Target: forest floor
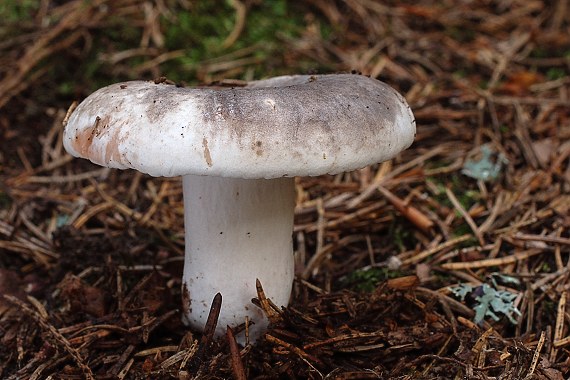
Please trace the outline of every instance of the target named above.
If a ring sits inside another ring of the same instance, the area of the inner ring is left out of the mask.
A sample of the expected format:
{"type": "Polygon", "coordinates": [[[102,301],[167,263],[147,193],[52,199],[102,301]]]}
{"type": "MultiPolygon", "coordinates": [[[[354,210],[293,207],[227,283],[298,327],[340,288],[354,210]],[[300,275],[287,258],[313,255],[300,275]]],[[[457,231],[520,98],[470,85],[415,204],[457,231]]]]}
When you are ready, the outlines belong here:
{"type": "Polygon", "coordinates": [[[566,299],[570,283],[570,6],[567,1],[429,1],[309,0],[293,6],[284,1],[227,1],[219,8],[206,1],[84,0],[23,2],[7,0],[0,7],[0,235],[0,379],[286,378],[309,379],[561,379],[570,377],[570,317],[566,299]],[[195,332],[181,324],[180,291],[184,244],[182,196],[180,178],[154,178],[132,171],[110,170],[70,156],[62,148],[63,120],[70,105],[101,86],[122,80],[164,77],[189,85],[206,84],[229,78],[249,80],[281,74],[353,72],[384,80],[405,96],[417,119],[417,136],[414,144],[391,161],[343,174],[298,179],[294,235],[296,274],[291,305],[277,314],[265,336],[256,345],[236,346],[231,334],[218,338],[195,332]]]}

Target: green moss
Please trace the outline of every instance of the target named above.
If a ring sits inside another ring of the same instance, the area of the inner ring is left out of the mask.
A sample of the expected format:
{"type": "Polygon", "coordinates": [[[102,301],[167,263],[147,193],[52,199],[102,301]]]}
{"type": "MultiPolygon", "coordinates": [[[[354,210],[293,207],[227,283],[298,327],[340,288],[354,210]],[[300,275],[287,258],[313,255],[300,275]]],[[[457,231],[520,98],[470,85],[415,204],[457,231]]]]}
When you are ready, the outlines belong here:
{"type": "MultiPolygon", "coordinates": [[[[467,234],[473,233],[468,224],[464,222],[461,213],[454,207],[446,193],[446,187],[450,188],[461,206],[466,210],[468,210],[481,201],[481,195],[478,189],[472,188],[472,183],[467,177],[457,174],[453,174],[449,176],[435,177],[426,178],[426,181],[431,182],[432,186],[435,190],[433,197],[439,204],[453,210],[457,219],[454,224],[454,228],[451,232],[453,237],[458,237],[467,234]]],[[[469,240],[460,245],[463,247],[478,245],[477,239],[473,238],[473,240],[469,240]]]]}
{"type": "Polygon", "coordinates": [[[165,75],[174,80],[190,80],[203,62],[227,54],[246,48],[256,46],[255,52],[250,55],[262,61],[262,65],[251,64],[255,77],[259,77],[272,75],[274,68],[283,64],[271,64],[275,59],[284,55],[284,40],[298,37],[304,28],[303,12],[295,12],[292,5],[284,0],[276,0],[269,2],[262,2],[251,7],[246,16],[244,27],[237,40],[228,48],[224,48],[224,43],[234,28],[236,21],[236,12],[227,1],[223,2],[198,1],[193,5],[191,10],[182,10],[176,14],[176,22],[164,19],[162,21],[165,33],[165,42],[168,49],[173,50],[184,49],[184,56],[169,62],[163,66],[165,75]]]}
{"type": "Polygon", "coordinates": [[[468,73],[466,69],[465,68],[462,68],[458,69],[453,72],[453,76],[458,79],[462,79],[466,78],[468,73]]]}
{"type": "MultiPolygon", "coordinates": [[[[416,243],[417,241],[412,231],[413,231],[406,223],[402,223],[400,218],[395,217],[390,227],[389,236],[391,236],[394,244],[398,247],[399,251],[402,252],[412,248],[416,243]]],[[[399,213],[398,216],[402,216],[399,213]]]]}
{"type": "MultiPolygon", "coordinates": [[[[467,234],[473,234],[472,230],[467,223],[460,223],[459,225],[455,226],[451,233],[452,238],[463,236],[467,234]]],[[[456,245],[457,249],[475,246],[479,245],[477,238],[473,237],[456,245]]]]}
{"type": "MultiPolygon", "coordinates": [[[[179,2],[166,2],[168,16],[163,14],[159,20],[164,38],[164,46],[157,48],[158,54],[181,50],[183,55],[160,64],[158,72],[172,80],[185,82],[191,85],[196,84],[199,71],[204,68],[207,61],[235,53],[233,58],[221,58],[226,62],[246,58],[256,58],[246,63],[236,65],[246,69],[231,75],[235,78],[246,79],[245,75],[253,74],[254,78],[290,73],[297,73],[304,67],[313,68],[310,63],[296,62],[293,68],[286,66],[285,61],[288,54],[285,40],[298,38],[304,30],[306,8],[300,4],[281,0],[254,2],[249,5],[242,31],[236,41],[228,47],[223,44],[233,31],[237,21],[237,13],[229,0],[221,1],[195,0],[185,7],[179,2]],[[238,52],[245,48],[252,49],[244,55],[238,52]]],[[[140,22],[128,22],[124,15],[114,15],[110,13],[102,25],[89,29],[89,44],[84,45],[85,40],[78,40],[77,45],[58,54],[49,55],[38,65],[48,71],[45,77],[51,78],[50,89],[42,92],[64,101],[71,101],[82,95],[114,82],[137,79],[149,79],[150,73],[130,69],[150,61],[154,56],[141,55],[130,57],[114,63],[106,59],[116,53],[139,48],[144,30],[140,22]]],[[[39,0],[2,0],[0,4],[0,36],[6,37],[20,33],[25,28],[35,29],[34,18],[40,6],[39,0]]],[[[86,8],[91,3],[85,2],[86,8]]]]}
{"type": "Polygon", "coordinates": [[[347,275],[343,282],[343,287],[348,287],[356,291],[369,293],[375,290],[375,289],[380,282],[390,279],[403,276],[403,272],[386,268],[387,267],[377,268],[374,267],[366,270],[357,270],[347,275]]]}
{"type": "Polygon", "coordinates": [[[568,75],[566,71],[566,70],[563,69],[558,67],[551,67],[553,68],[549,68],[546,74],[548,80],[555,80],[560,79],[568,75]]]}
{"type": "Polygon", "coordinates": [[[22,22],[31,18],[33,18],[34,14],[38,10],[40,5],[40,1],[34,0],[2,0],[0,3],[0,25],[15,24],[22,22]]]}
{"type": "Polygon", "coordinates": [[[530,57],[533,58],[546,58],[550,56],[549,50],[547,48],[540,46],[538,46],[530,52],[530,57]]]}

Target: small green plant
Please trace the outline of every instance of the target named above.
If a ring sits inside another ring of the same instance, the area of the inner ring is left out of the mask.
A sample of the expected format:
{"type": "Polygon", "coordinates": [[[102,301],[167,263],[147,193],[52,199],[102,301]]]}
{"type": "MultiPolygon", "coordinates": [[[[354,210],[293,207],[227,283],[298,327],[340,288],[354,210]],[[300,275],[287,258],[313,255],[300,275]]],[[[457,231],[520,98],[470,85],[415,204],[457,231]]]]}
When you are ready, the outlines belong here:
{"type": "Polygon", "coordinates": [[[475,312],[474,322],[478,324],[486,317],[490,317],[496,321],[500,321],[500,315],[506,316],[512,324],[518,324],[514,315],[521,316],[520,312],[513,303],[517,296],[517,294],[508,291],[496,289],[496,284],[493,278],[493,286],[489,285],[485,283],[480,286],[474,287],[467,284],[461,284],[455,287],[449,288],[456,297],[463,301],[469,298],[473,299],[474,303],[473,309],[475,312]]]}

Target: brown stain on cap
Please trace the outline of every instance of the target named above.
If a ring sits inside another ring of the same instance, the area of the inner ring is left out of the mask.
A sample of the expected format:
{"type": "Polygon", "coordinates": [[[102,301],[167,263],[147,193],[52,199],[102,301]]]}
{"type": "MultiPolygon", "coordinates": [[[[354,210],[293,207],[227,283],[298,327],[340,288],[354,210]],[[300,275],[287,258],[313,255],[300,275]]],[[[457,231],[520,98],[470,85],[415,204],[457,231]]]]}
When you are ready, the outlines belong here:
{"type": "Polygon", "coordinates": [[[85,157],[89,157],[90,148],[93,142],[94,137],[97,136],[97,133],[101,119],[98,115],[94,121],[93,126],[89,128],[81,129],[76,128],[75,138],[72,142],[73,147],[80,156],[85,157]]]}
{"type": "Polygon", "coordinates": [[[106,115],[102,117],[96,117],[92,126],[84,129],[78,128],[76,132],[75,138],[72,143],[73,147],[80,156],[88,158],[92,161],[99,164],[106,165],[112,161],[118,162],[122,162],[121,155],[119,151],[119,147],[123,139],[119,138],[120,125],[112,125],[111,115],[106,115]],[[105,139],[104,149],[99,152],[94,150],[93,145],[96,139],[105,139]]]}
{"type": "Polygon", "coordinates": [[[207,164],[210,168],[213,165],[212,160],[208,146],[208,140],[205,138],[203,138],[202,145],[204,149],[204,150],[203,154],[207,164]]]}

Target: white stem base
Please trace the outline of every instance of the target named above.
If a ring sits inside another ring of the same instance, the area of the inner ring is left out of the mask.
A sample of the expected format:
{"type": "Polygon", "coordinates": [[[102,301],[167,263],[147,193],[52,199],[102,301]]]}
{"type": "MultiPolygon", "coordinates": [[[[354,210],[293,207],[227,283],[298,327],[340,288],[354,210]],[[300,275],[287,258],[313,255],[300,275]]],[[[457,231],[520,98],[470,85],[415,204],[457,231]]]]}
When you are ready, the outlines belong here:
{"type": "Polygon", "coordinates": [[[251,303],[251,299],[257,296],[255,281],[259,278],[267,296],[278,306],[286,306],[289,300],[294,274],[294,267],[292,247],[292,234],[295,198],[294,178],[250,180],[187,175],[183,177],[183,189],[185,208],[185,241],[186,248],[183,281],[183,304],[186,323],[202,331],[208,316],[211,303],[216,293],[222,293],[222,305],[216,332],[217,336],[225,333],[226,326],[234,327],[245,322],[246,316],[255,324],[250,330],[250,338],[254,340],[266,329],[267,322],[261,310],[251,303]]]}

